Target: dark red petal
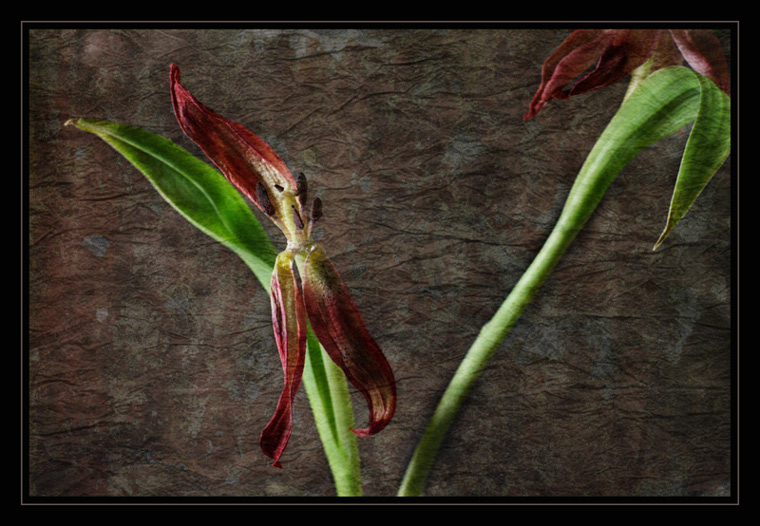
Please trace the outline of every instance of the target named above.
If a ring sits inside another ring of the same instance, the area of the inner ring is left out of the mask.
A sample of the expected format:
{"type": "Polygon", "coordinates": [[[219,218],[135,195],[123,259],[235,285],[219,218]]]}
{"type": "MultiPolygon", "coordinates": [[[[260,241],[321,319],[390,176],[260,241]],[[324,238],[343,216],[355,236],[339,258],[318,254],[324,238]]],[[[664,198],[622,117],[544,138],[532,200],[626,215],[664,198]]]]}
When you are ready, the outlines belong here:
{"type": "Polygon", "coordinates": [[[296,277],[292,255],[288,252],[283,252],[277,257],[271,283],[271,302],[274,333],[284,372],[284,386],[273,417],[263,431],[260,440],[260,445],[263,452],[274,460],[274,466],[282,468],[279,460],[289,440],[292,427],[292,403],[301,383],[305,359],[307,323],[302,295],[296,277]]]}
{"type": "Polygon", "coordinates": [[[594,70],[580,78],[569,92],[570,96],[585,93],[592,90],[602,88],[618,82],[644,63],[653,55],[660,37],[662,30],[616,30],[609,33],[610,38],[605,47],[594,70]]]}
{"type": "Polygon", "coordinates": [[[219,115],[202,104],[187,90],[180,83],[180,69],[172,64],[170,76],[172,101],[176,117],[184,133],[199,146],[236,188],[260,207],[255,185],[261,181],[267,189],[272,189],[274,184],[295,186],[295,181],[290,171],[282,160],[266,142],[240,125],[219,115]]]}
{"type": "Polygon", "coordinates": [[[671,35],[670,31],[662,30],[657,41],[652,59],[652,63],[651,72],[667,67],[682,65],[684,60],[682,55],[675,43],[671,35]]]}
{"type": "Polygon", "coordinates": [[[693,69],[713,81],[720,89],[729,94],[729,86],[730,82],[727,63],[722,46],[716,35],[711,30],[670,30],[671,34],[682,55],[693,69]]]}
{"type": "Polygon", "coordinates": [[[379,432],[389,423],[396,409],[396,390],[393,372],[382,351],[370,335],[354,301],[336,268],[328,258],[323,248],[318,243],[311,251],[304,264],[303,288],[306,308],[313,331],[331,358],[344,372],[349,380],[365,397],[369,408],[369,425],[363,429],[352,430],[357,436],[366,436],[379,432]]]}
{"type": "Polygon", "coordinates": [[[648,60],[653,55],[659,41],[662,30],[575,30],[545,62],[542,69],[542,83],[534,97],[524,118],[527,120],[537,114],[552,98],[563,99],[614,84],[618,82],[648,60]],[[575,78],[579,78],[571,88],[566,88],[575,78]],[[597,63],[593,70],[584,74],[595,62],[597,63]]]}
{"type": "Polygon", "coordinates": [[[585,71],[598,59],[611,36],[603,30],[576,30],[546,59],[542,67],[542,78],[541,85],[531,101],[529,109],[524,118],[526,121],[535,115],[554,97],[565,98],[562,93],[565,86],[585,71]]]}

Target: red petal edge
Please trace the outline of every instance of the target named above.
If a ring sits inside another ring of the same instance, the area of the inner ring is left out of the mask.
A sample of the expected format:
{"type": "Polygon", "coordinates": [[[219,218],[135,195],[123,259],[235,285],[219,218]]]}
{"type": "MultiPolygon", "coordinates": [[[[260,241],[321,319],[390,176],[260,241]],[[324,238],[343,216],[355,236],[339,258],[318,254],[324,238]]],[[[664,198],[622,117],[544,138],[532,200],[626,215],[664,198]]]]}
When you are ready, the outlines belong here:
{"type": "Polygon", "coordinates": [[[536,115],[553,97],[566,98],[562,93],[563,88],[575,78],[582,73],[598,59],[609,38],[602,30],[575,30],[570,35],[543,63],[541,84],[530,104],[529,110],[524,117],[526,121],[536,115]]]}
{"type": "Polygon", "coordinates": [[[364,429],[351,429],[358,436],[367,436],[377,433],[388,425],[396,409],[396,389],[394,376],[391,368],[380,348],[370,335],[354,301],[336,268],[328,258],[321,244],[316,244],[304,263],[303,289],[306,308],[313,331],[333,361],[343,370],[351,384],[363,394],[369,406],[369,425],[364,429]]]}
{"type": "Polygon", "coordinates": [[[536,115],[552,98],[563,99],[614,84],[618,82],[651,57],[654,52],[662,30],[576,30],[547,58],[542,67],[542,81],[524,117],[526,121],[536,115]],[[571,89],[565,89],[575,78],[579,78],[571,89]],[[593,70],[584,74],[596,61],[597,63],[593,70]]]}
{"type": "Polygon", "coordinates": [[[693,69],[711,80],[728,95],[730,95],[730,78],[726,58],[720,41],[711,30],[670,30],[672,37],[683,56],[693,69]]]}
{"type": "Polygon", "coordinates": [[[577,95],[608,86],[618,82],[648,60],[653,55],[663,30],[616,30],[609,32],[609,40],[603,50],[598,63],[594,70],[580,78],[568,93],[569,96],[577,95]]]}
{"type": "Polygon", "coordinates": [[[170,74],[171,95],[175,115],[183,132],[200,147],[233,185],[260,208],[256,190],[257,183],[261,181],[270,188],[270,181],[262,181],[262,171],[267,171],[269,178],[276,177],[278,184],[289,184],[292,188],[296,187],[294,178],[284,162],[266,142],[239,124],[219,115],[202,104],[186,89],[180,83],[180,69],[172,63],[170,74]]]}
{"type": "Polygon", "coordinates": [[[292,403],[301,383],[305,359],[307,323],[303,300],[293,266],[293,256],[288,252],[283,252],[277,257],[271,283],[271,302],[274,333],[284,372],[284,385],[274,415],[261,434],[260,447],[265,454],[274,460],[273,466],[283,468],[279,460],[290,438],[293,420],[292,415],[292,403]]]}

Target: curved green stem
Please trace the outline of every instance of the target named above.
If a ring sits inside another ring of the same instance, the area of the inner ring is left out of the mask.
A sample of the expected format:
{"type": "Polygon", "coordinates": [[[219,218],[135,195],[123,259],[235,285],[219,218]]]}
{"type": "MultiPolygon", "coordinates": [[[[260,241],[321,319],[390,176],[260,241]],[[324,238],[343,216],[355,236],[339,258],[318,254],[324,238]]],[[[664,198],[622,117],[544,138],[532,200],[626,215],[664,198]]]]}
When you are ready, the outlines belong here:
{"type": "Polygon", "coordinates": [[[702,86],[694,73],[684,68],[670,68],[653,73],[642,82],[630,93],[597,142],[584,163],[568,196],[562,212],[552,232],[531,264],[489,322],[484,325],[447,387],[413,455],[398,492],[399,496],[420,496],[434,459],[446,433],[469,391],[490,359],[541,285],[549,275],[572,241],[596,208],[610,184],[622,169],[639,151],[662,138],[674,133],[694,120],[700,105],[702,86]]]}
{"type": "MultiPolygon", "coordinates": [[[[506,336],[536,292],[560,259],[581,227],[580,224],[569,224],[562,217],[534,260],[490,321],[485,324],[452,378],[437,407],[416,449],[403,479],[398,496],[417,496],[421,494],[435,456],[447,431],[465,399],[467,394],[492,356],[506,336]]],[[[570,214],[563,214],[564,218],[570,214]]]]}
{"type": "MultiPolygon", "coordinates": [[[[357,437],[350,429],[355,427],[355,422],[346,375],[329,357],[309,326],[307,338],[307,352],[302,381],[306,390],[316,425],[333,477],[338,496],[361,496],[362,492],[359,454],[357,437]]],[[[304,254],[300,252],[295,259],[299,272],[303,275],[304,254]]]]}
{"type": "Polygon", "coordinates": [[[359,454],[357,438],[350,430],[355,424],[348,386],[345,375],[326,354],[313,333],[309,329],[307,348],[307,354],[303,377],[303,382],[315,420],[316,425],[333,477],[338,496],[362,496],[359,454]]]}

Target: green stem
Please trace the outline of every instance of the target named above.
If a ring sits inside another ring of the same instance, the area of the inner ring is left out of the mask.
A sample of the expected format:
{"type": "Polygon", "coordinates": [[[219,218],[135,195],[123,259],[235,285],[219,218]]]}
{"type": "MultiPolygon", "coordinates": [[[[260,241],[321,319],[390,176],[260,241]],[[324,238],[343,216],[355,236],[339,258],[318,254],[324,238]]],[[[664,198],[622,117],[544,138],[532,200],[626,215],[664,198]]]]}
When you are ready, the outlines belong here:
{"type": "MultiPolygon", "coordinates": [[[[350,430],[355,424],[348,383],[342,370],[329,358],[310,327],[307,338],[307,353],[303,376],[303,382],[315,420],[318,433],[333,476],[336,490],[338,496],[362,496],[360,463],[357,437],[350,430]]],[[[296,258],[299,269],[302,273],[302,258],[296,258]]]]}
{"type": "Polygon", "coordinates": [[[452,378],[437,407],[415,451],[404,477],[398,493],[399,496],[421,496],[432,463],[445,435],[467,394],[485,366],[506,336],[536,292],[562,256],[582,225],[568,225],[566,221],[561,219],[532,263],[490,321],[485,324],[452,378]]]}
{"type": "Polygon", "coordinates": [[[413,455],[398,492],[398,496],[417,496],[421,494],[433,461],[446,433],[469,391],[486,365],[544,281],[548,277],[575,237],[595,209],[618,171],[608,163],[598,162],[597,148],[595,147],[582,168],[568,197],[564,208],[553,230],[537,255],[490,321],[485,324],[452,378],[437,407],[413,455]]]}
{"type": "Polygon", "coordinates": [[[303,381],[314,417],[316,425],[333,477],[338,496],[362,496],[359,456],[357,440],[349,428],[354,426],[352,406],[350,402],[348,386],[344,374],[327,356],[318,341],[310,331],[306,364],[304,370],[303,381]]]}
{"type": "Polygon", "coordinates": [[[700,87],[694,74],[684,68],[670,68],[648,76],[645,81],[637,82],[637,87],[629,94],[587,157],[567,198],[565,205],[556,225],[532,263],[490,321],[485,324],[460,365],[443,395],[413,455],[398,492],[398,496],[417,496],[421,494],[434,458],[448,429],[472,386],[487,363],[506,336],[538,289],[551,272],[577,234],[596,208],[610,184],[618,174],[639,151],[660,139],[673,133],[694,120],[700,99],[700,87]]]}

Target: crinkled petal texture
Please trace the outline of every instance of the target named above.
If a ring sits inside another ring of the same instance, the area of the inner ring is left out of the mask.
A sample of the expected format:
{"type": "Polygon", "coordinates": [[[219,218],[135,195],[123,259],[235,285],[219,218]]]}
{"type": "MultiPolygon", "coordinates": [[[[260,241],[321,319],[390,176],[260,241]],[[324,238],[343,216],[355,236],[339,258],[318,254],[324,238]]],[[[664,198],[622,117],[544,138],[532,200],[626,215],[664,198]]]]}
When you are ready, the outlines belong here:
{"type": "Polygon", "coordinates": [[[728,69],[720,42],[711,30],[657,30],[645,29],[641,30],[575,30],[545,61],[542,68],[542,81],[524,118],[527,120],[536,115],[552,98],[563,99],[617,83],[651,58],[655,61],[651,70],[682,64],[684,59],[697,71],[714,81],[722,89],[728,93],[728,69]],[[568,86],[577,78],[575,84],[568,86]]]}
{"type": "Polygon", "coordinates": [[[357,436],[367,436],[379,432],[389,423],[396,409],[396,388],[393,372],[382,351],[370,335],[345,283],[320,244],[315,244],[306,259],[302,281],[305,304],[312,329],[330,357],[344,372],[351,383],[364,395],[369,407],[369,425],[364,429],[351,429],[357,436]]]}
{"type": "Polygon", "coordinates": [[[560,99],[608,86],[618,82],[635,69],[645,63],[652,55],[663,31],[659,30],[619,30],[617,31],[604,31],[599,41],[602,53],[594,70],[581,77],[572,88],[565,92],[561,92],[560,99]]]}
{"type": "Polygon", "coordinates": [[[565,99],[572,95],[576,95],[616,83],[648,59],[660,37],[661,30],[576,30],[565,40],[555,52],[546,59],[542,68],[542,82],[530,105],[526,120],[538,113],[552,98],[565,99]],[[597,65],[593,70],[581,77],[571,89],[565,89],[567,85],[591,67],[595,61],[597,65]]]}
{"type": "Polygon", "coordinates": [[[274,334],[284,373],[284,386],[273,417],[263,431],[260,440],[260,446],[264,453],[274,460],[274,466],[282,468],[279,460],[289,440],[293,423],[292,406],[294,398],[300,386],[304,367],[307,329],[307,322],[303,299],[298,283],[292,254],[286,251],[281,253],[276,261],[271,284],[271,300],[274,334]]]}
{"type": "Polygon", "coordinates": [[[267,189],[271,189],[276,185],[295,189],[296,185],[294,177],[284,162],[266,142],[239,124],[219,115],[202,104],[186,89],[180,83],[180,69],[172,64],[170,77],[172,99],[175,115],[184,133],[199,146],[234,186],[262,209],[256,189],[257,183],[262,182],[267,189]]]}
{"type": "Polygon", "coordinates": [[[671,35],[681,54],[686,61],[694,70],[713,81],[722,91],[729,95],[730,84],[727,61],[721,44],[716,35],[710,30],[670,30],[671,35]]]}

